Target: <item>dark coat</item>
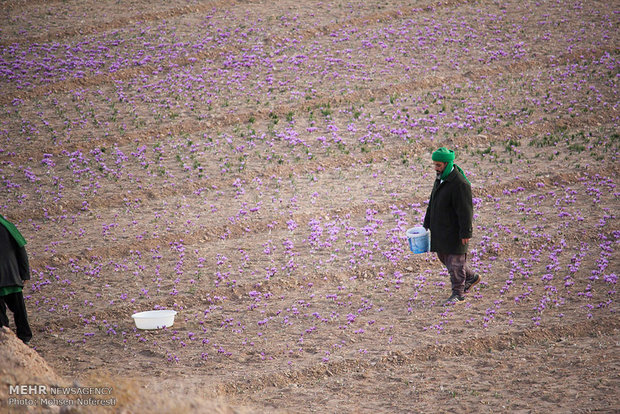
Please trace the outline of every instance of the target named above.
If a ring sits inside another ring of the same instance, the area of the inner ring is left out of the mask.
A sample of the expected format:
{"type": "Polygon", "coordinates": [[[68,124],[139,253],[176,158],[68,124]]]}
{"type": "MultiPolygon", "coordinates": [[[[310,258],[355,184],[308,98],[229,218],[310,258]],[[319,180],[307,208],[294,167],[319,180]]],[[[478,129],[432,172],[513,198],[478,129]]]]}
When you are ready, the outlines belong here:
{"type": "Polygon", "coordinates": [[[0,287],[17,286],[23,287],[23,280],[30,280],[30,272],[28,260],[25,248],[23,247],[20,248],[14,238],[4,226],[0,223],[0,287]]]}
{"type": "Polygon", "coordinates": [[[473,207],[471,186],[459,171],[455,167],[442,183],[436,179],[432,190],[423,225],[426,229],[430,229],[431,244],[430,251],[448,254],[467,254],[468,246],[462,244],[461,239],[467,239],[472,237],[473,229],[473,207]]]}

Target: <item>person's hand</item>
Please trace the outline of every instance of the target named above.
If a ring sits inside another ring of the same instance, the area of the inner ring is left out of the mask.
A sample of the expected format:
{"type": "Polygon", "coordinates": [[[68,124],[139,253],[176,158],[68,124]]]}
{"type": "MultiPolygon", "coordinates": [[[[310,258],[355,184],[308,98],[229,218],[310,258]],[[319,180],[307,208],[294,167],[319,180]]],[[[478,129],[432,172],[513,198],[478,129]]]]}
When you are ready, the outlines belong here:
{"type": "Polygon", "coordinates": [[[464,238],[466,239],[461,239],[463,245],[469,244],[467,243],[472,239],[470,238],[464,238]]]}

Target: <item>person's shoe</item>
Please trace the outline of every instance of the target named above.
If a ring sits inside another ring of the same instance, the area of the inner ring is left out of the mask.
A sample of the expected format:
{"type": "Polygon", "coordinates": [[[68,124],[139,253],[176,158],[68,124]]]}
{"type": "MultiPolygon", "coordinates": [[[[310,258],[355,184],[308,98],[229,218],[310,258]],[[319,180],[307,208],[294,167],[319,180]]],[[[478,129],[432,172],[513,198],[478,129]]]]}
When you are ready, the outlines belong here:
{"type": "Polygon", "coordinates": [[[481,281],[481,277],[477,274],[475,274],[473,278],[469,281],[466,280],[464,288],[464,292],[466,293],[473,287],[481,281]]]}
{"type": "Polygon", "coordinates": [[[466,299],[462,296],[457,294],[454,294],[444,302],[444,306],[449,306],[457,304],[462,302],[466,299]]]}

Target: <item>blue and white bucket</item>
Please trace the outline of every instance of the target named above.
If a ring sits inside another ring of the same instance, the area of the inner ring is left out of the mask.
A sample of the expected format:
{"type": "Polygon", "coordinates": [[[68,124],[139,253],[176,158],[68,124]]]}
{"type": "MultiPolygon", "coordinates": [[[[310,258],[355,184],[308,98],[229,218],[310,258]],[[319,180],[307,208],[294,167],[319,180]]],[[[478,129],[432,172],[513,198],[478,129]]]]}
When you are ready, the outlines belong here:
{"type": "Polygon", "coordinates": [[[423,227],[414,227],[406,231],[406,235],[408,240],[409,247],[412,252],[416,254],[430,252],[430,232],[423,227]]]}

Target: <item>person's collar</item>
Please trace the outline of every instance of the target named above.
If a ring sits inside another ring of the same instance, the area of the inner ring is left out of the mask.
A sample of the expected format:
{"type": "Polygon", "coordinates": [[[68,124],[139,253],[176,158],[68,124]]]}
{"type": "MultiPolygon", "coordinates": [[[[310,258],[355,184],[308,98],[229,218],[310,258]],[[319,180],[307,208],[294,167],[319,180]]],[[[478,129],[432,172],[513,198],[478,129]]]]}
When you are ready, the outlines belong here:
{"type": "Polygon", "coordinates": [[[454,170],[454,166],[453,166],[450,172],[446,177],[446,178],[442,180],[443,179],[440,179],[440,183],[442,183],[448,179],[454,170]]]}

